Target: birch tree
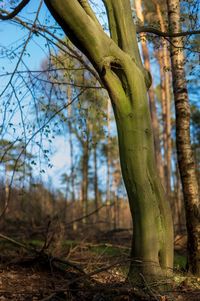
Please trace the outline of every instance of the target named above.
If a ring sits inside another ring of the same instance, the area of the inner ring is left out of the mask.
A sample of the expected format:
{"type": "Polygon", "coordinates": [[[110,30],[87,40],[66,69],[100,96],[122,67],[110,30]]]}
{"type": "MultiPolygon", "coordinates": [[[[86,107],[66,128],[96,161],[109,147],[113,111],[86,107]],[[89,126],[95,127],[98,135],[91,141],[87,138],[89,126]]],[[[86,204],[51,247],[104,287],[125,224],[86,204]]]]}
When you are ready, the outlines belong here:
{"type": "MultiPolygon", "coordinates": [[[[171,38],[171,57],[173,81],[173,87],[175,104],[176,118],[176,137],[177,155],[183,191],[185,207],[187,232],[188,232],[188,268],[193,274],[200,275],[200,206],[198,185],[193,152],[192,149],[190,137],[190,108],[187,87],[185,71],[184,69],[185,63],[183,48],[183,40],[179,37],[171,38]]],[[[180,32],[180,4],[178,0],[167,0],[168,10],[168,14],[169,28],[172,33],[180,32]]]]}

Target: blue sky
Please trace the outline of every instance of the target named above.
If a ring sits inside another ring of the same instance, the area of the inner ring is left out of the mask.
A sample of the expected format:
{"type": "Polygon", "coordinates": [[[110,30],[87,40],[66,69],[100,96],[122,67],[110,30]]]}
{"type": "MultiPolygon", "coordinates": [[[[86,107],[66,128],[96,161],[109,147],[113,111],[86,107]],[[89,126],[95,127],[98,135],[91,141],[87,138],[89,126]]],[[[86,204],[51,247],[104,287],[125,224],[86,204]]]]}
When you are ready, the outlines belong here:
{"type": "MultiPolygon", "coordinates": [[[[48,177],[52,177],[54,186],[60,186],[60,175],[65,172],[70,163],[68,142],[67,139],[57,135],[50,146],[52,154],[51,159],[52,169],[44,166],[45,174],[42,175],[43,179],[48,180],[48,177]]],[[[23,42],[23,39],[26,39],[28,34],[28,30],[24,29],[20,26],[17,26],[10,21],[1,21],[0,24],[0,49],[5,48],[12,48],[14,49],[23,42]]],[[[34,36],[29,43],[27,49],[28,55],[23,56],[23,60],[29,68],[31,70],[40,70],[42,61],[48,56],[48,51],[45,52],[45,46],[46,40],[39,36],[34,36]]],[[[0,76],[6,72],[12,72],[15,68],[18,59],[13,59],[11,60],[7,57],[2,57],[0,54],[0,76]]],[[[30,2],[19,15],[20,16],[28,18],[32,20],[35,15],[39,1],[30,1],[30,2]]],[[[47,10],[45,5],[43,5],[40,14],[40,20],[42,24],[48,16],[50,23],[54,24],[55,22],[50,16],[47,10]]],[[[0,94],[3,89],[8,81],[10,77],[1,77],[0,86],[0,94]]],[[[40,175],[40,166],[37,164],[35,172],[34,172],[36,176],[40,175]]],[[[22,64],[20,64],[17,70],[22,70],[24,69],[22,64]]],[[[20,118],[19,113],[16,115],[16,119],[20,118]]]]}
{"type": "MultiPolygon", "coordinates": [[[[15,24],[12,24],[12,21],[1,21],[0,24],[0,29],[1,39],[0,44],[6,46],[13,45],[14,48],[16,42],[17,45],[19,43],[17,42],[28,34],[28,31],[24,29],[20,26],[16,26],[15,24]]],[[[29,48],[30,49],[31,47],[31,58],[27,61],[30,65],[30,69],[33,68],[35,69],[40,67],[40,65],[41,61],[44,56],[42,49],[40,49],[36,43],[40,44],[43,49],[46,41],[43,38],[39,37],[35,37],[33,42],[30,43],[29,48]]],[[[40,1],[30,1],[30,2],[19,15],[20,18],[20,16],[25,17],[31,20],[33,20],[37,9],[36,3],[37,5],[40,1]]],[[[47,10],[45,5],[43,5],[40,14],[40,19],[42,23],[49,14],[47,10]]],[[[52,21],[53,23],[53,19],[51,19],[52,21]]]]}
{"type": "MultiPolygon", "coordinates": [[[[54,187],[59,187],[61,183],[60,179],[62,173],[69,171],[70,165],[69,144],[67,134],[66,137],[56,135],[51,144],[43,140],[44,147],[49,148],[52,154],[50,157],[52,168],[48,168],[47,164],[43,164],[44,160],[43,159],[41,165],[37,164],[34,168],[34,173],[36,177],[41,176],[47,183],[50,177],[54,187]],[[39,170],[45,170],[45,174],[41,174],[39,170]]],[[[19,45],[27,38],[29,31],[20,26],[17,26],[10,21],[0,21],[0,32],[1,38],[0,43],[0,47],[11,48],[15,49],[19,45]]],[[[42,62],[49,56],[45,46],[46,42],[45,38],[34,35],[32,39],[29,42],[27,48],[28,55],[23,56],[23,60],[30,70],[40,70],[42,62]]],[[[32,0],[23,10],[19,15],[19,17],[33,20],[38,7],[39,1],[34,1],[32,0]]],[[[12,73],[15,68],[17,62],[17,58],[11,60],[5,57],[2,59],[0,54],[0,76],[6,72],[12,73]]],[[[45,5],[43,4],[39,17],[41,24],[44,24],[48,17],[49,25],[54,25],[55,21],[50,15],[45,5]]],[[[10,77],[0,77],[0,94],[10,77]]],[[[24,70],[24,66],[20,62],[18,70],[24,70]]],[[[102,18],[102,23],[106,23],[105,14],[102,18]]],[[[15,119],[20,119],[19,111],[16,115],[15,119]]],[[[98,7],[96,7],[97,13],[101,11],[98,7]]],[[[34,147],[29,148],[34,152],[34,147]]],[[[77,147],[75,152],[78,152],[77,147]]],[[[18,129],[19,132],[22,129],[18,129]]]]}
{"type": "MultiPolygon", "coordinates": [[[[56,136],[52,143],[51,148],[53,154],[51,158],[51,162],[53,165],[53,169],[44,168],[46,172],[45,179],[47,179],[50,175],[54,180],[55,186],[60,184],[60,174],[66,171],[67,167],[70,163],[69,154],[69,150],[67,137],[56,136]]],[[[0,47],[13,47],[14,50],[23,40],[28,36],[28,31],[19,26],[17,26],[10,21],[1,21],[0,24],[0,47]]],[[[28,44],[27,50],[30,55],[31,56],[27,55],[23,57],[24,62],[27,64],[30,70],[39,70],[41,66],[42,62],[48,55],[45,46],[46,40],[40,36],[34,35],[33,39],[28,44]]],[[[14,70],[17,61],[16,59],[2,58],[0,53],[0,75],[6,72],[4,71],[11,72],[14,70]]],[[[39,1],[32,0],[19,15],[20,16],[33,20],[39,1]]],[[[48,17],[50,25],[55,23],[53,19],[48,12],[46,7],[43,4],[40,14],[40,20],[43,24],[48,17]]],[[[0,80],[0,92],[6,84],[6,79],[1,77],[0,80]]],[[[155,64],[153,68],[154,74],[154,80],[156,83],[159,82],[158,71],[155,72],[155,64]]],[[[22,70],[24,65],[20,64],[17,70],[22,70]]],[[[194,94],[195,100],[198,95],[198,92],[194,94]]],[[[35,173],[39,173],[39,166],[35,173]]],[[[7,81],[9,78],[7,76],[7,81]]]]}

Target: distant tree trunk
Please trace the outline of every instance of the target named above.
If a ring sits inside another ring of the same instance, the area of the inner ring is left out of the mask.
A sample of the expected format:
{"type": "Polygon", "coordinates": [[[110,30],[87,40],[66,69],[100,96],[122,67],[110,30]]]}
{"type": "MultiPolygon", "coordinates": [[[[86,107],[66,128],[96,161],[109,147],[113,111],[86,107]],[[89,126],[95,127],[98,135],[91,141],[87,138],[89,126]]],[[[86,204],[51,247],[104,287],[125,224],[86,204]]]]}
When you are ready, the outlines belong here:
{"type": "Polygon", "coordinates": [[[176,178],[175,193],[176,198],[175,205],[176,207],[175,214],[177,225],[177,229],[176,227],[177,232],[181,233],[185,224],[185,216],[183,204],[183,200],[181,188],[180,175],[179,169],[178,168],[178,164],[176,164],[176,178]]]}
{"type": "MultiPolygon", "coordinates": [[[[89,159],[89,148],[88,150],[89,144],[89,138],[87,134],[86,142],[85,140],[83,143],[83,147],[82,164],[82,211],[83,209],[82,213],[84,217],[85,216],[88,215],[88,194],[88,167],[89,159]]],[[[84,218],[82,223],[86,223],[87,219],[88,218],[84,218]]]]}
{"type": "MultiPolygon", "coordinates": [[[[184,67],[185,61],[183,50],[183,43],[182,38],[171,38],[171,45],[170,43],[173,82],[173,86],[176,115],[176,134],[177,154],[180,173],[183,189],[186,217],[186,221],[188,236],[188,265],[189,271],[196,275],[200,275],[200,206],[198,190],[198,184],[195,169],[195,165],[190,138],[190,108],[184,67]]],[[[174,33],[181,31],[180,20],[180,4],[178,0],[167,0],[168,10],[169,30],[174,33]]]]}
{"type": "MultiPolygon", "coordinates": [[[[74,152],[72,136],[72,127],[70,117],[71,119],[71,105],[68,105],[67,109],[68,111],[68,120],[69,138],[70,155],[71,173],[70,171],[71,193],[71,204],[72,202],[71,211],[71,220],[73,220],[75,216],[75,189],[74,176],[75,178],[74,171],[74,152]]],[[[70,104],[72,100],[72,94],[71,87],[72,86],[68,85],[67,90],[67,95],[68,103],[70,104]]],[[[72,227],[74,231],[75,229],[76,231],[76,223],[73,223],[72,227]]]]}
{"type": "Polygon", "coordinates": [[[95,203],[95,210],[97,210],[96,213],[96,223],[98,223],[99,219],[99,210],[98,212],[99,204],[99,195],[98,182],[98,178],[97,161],[97,144],[95,144],[94,149],[94,187],[95,203]]]}
{"type": "MultiPolygon", "coordinates": [[[[165,117],[164,124],[165,140],[166,138],[165,145],[165,167],[166,187],[166,191],[169,198],[170,198],[171,192],[171,152],[172,154],[171,148],[172,150],[171,143],[171,99],[170,78],[170,72],[169,74],[170,66],[168,51],[168,48],[167,50],[168,45],[166,41],[162,42],[161,58],[160,65],[161,63],[161,68],[163,68],[163,89],[165,100],[164,99],[165,105],[165,110],[164,115],[165,117]]],[[[161,11],[160,6],[157,2],[155,2],[156,6],[156,9],[160,24],[161,30],[163,32],[167,31],[165,25],[161,11]]]]}
{"type": "Polygon", "coordinates": [[[111,167],[111,159],[110,148],[111,144],[110,135],[110,127],[111,109],[111,104],[109,99],[108,98],[107,105],[107,176],[106,195],[106,218],[109,229],[111,225],[111,219],[110,221],[111,215],[111,207],[110,209],[111,201],[111,180],[110,182],[111,176],[110,177],[111,171],[110,172],[111,167]]]}
{"type": "Polygon", "coordinates": [[[166,88],[165,73],[164,69],[163,60],[163,54],[160,50],[156,52],[157,59],[159,64],[160,72],[160,86],[162,115],[162,122],[163,126],[162,133],[163,146],[164,150],[164,184],[165,190],[169,198],[170,194],[171,188],[170,182],[171,174],[171,147],[169,150],[169,137],[167,129],[169,129],[169,127],[167,127],[167,107],[166,88]]]}
{"type": "MultiPolygon", "coordinates": [[[[150,107],[152,123],[153,132],[155,149],[156,164],[161,178],[163,183],[164,183],[164,177],[163,162],[161,153],[160,138],[160,134],[159,123],[158,119],[154,93],[153,82],[152,83],[152,84],[148,91],[150,107]]],[[[146,35],[142,33],[141,37],[142,55],[143,53],[144,64],[145,68],[150,72],[151,72],[150,64],[150,60],[149,53],[146,40],[146,35]]],[[[142,11],[142,5],[141,0],[136,0],[135,3],[136,11],[138,18],[142,21],[140,22],[144,23],[144,17],[142,11]]]]}
{"type": "Polygon", "coordinates": [[[8,168],[7,164],[5,164],[5,198],[4,207],[4,211],[7,211],[8,210],[9,200],[10,189],[9,180],[9,166],[8,168]]]}
{"type": "Polygon", "coordinates": [[[118,207],[117,200],[117,195],[115,190],[113,190],[113,229],[117,229],[118,223],[117,216],[118,218],[117,211],[117,205],[118,207]]]}
{"type": "Polygon", "coordinates": [[[114,168],[113,177],[113,182],[112,186],[113,194],[113,212],[114,228],[115,230],[118,226],[119,228],[120,220],[120,204],[118,196],[118,188],[121,180],[120,167],[118,163],[119,162],[116,162],[113,167],[114,168]]]}

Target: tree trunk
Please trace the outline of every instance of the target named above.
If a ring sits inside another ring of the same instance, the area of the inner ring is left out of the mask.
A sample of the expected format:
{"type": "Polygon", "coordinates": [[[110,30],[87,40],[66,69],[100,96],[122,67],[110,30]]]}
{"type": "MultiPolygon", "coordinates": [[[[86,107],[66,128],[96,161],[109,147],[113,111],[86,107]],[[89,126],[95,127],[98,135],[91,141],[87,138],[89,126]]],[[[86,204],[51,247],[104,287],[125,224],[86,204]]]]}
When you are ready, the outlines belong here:
{"type": "Polygon", "coordinates": [[[133,107],[122,111],[114,106],[118,132],[120,156],[122,172],[129,199],[133,220],[133,231],[134,231],[131,256],[132,260],[129,276],[134,279],[140,272],[148,278],[155,277],[161,274],[161,268],[172,268],[173,260],[172,250],[173,248],[173,239],[171,213],[169,205],[164,198],[164,192],[157,174],[154,159],[152,131],[150,121],[150,116],[148,110],[148,101],[145,92],[145,84],[139,76],[137,83],[138,89],[129,94],[135,95],[133,107]]]}
{"type": "MultiPolygon", "coordinates": [[[[148,92],[151,115],[153,132],[155,149],[156,164],[161,178],[163,183],[164,183],[164,177],[163,162],[161,152],[160,139],[159,120],[158,122],[157,112],[154,93],[153,82],[148,92]]],[[[150,72],[151,71],[150,64],[150,60],[149,53],[146,40],[146,35],[142,33],[141,37],[142,55],[143,53],[144,64],[145,68],[150,72]]],[[[136,0],[135,2],[136,12],[139,19],[144,23],[144,19],[142,11],[142,7],[141,0],[136,0]]]]}
{"type": "Polygon", "coordinates": [[[107,176],[106,195],[106,219],[109,230],[112,224],[111,221],[111,183],[110,178],[111,180],[110,174],[111,164],[110,145],[111,144],[110,137],[110,122],[111,108],[111,104],[109,99],[108,98],[107,105],[107,155],[107,176]]]}
{"type": "Polygon", "coordinates": [[[112,187],[113,195],[113,213],[114,225],[114,229],[116,229],[120,224],[120,201],[118,197],[118,190],[121,180],[121,176],[119,162],[117,161],[115,162],[113,162],[113,171],[112,175],[113,181],[112,187]]]}
{"type": "MultiPolygon", "coordinates": [[[[183,43],[182,38],[172,38],[170,46],[171,48],[171,57],[173,81],[173,87],[175,104],[176,118],[176,135],[177,155],[183,191],[186,215],[186,223],[188,235],[188,265],[189,271],[196,275],[200,275],[200,207],[198,189],[198,184],[196,175],[194,158],[191,146],[190,135],[190,110],[184,66],[185,60],[183,50],[183,43]]],[[[168,10],[168,18],[170,26],[170,31],[174,33],[180,32],[180,5],[178,0],[167,0],[168,10]]]]}
{"type": "MultiPolygon", "coordinates": [[[[167,46],[168,48],[168,45],[166,41],[162,41],[161,59],[160,64],[161,68],[163,68],[162,72],[163,76],[163,85],[164,91],[163,89],[165,100],[164,99],[165,105],[165,113],[164,128],[166,141],[165,150],[165,167],[166,187],[166,191],[169,198],[170,198],[171,194],[171,140],[171,97],[170,80],[170,76],[169,72],[170,66],[168,51],[167,46]]],[[[166,32],[165,24],[164,23],[163,16],[161,12],[160,5],[156,2],[154,0],[156,7],[156,9],[161,29],[162,32],[166,32]]]]}
{"type": "Polygon", "coordinates": [[[176,164],[176,175],[175,192],[176,199],[175,203],[176,207],[175,214],[175,229],[177,233],[181,233],[185,227],[185,215],[183,203],[183,198],[181,188],[180,174],[178,166],[178,164],[176,164]],[[177,228],[176,226],[177,223],[177,228]]]}
{"type": "Polygon", "coordinates": [[[97,162],[97,144],[95,144],[94,149],[94,188],[95,202],[96,218],[96,223],[100,222],[99,221],[99,210],[98,212],[99,204],[99,194],[98,183],[98,179],[97,162]]]}
{"type": "Polygon", "coordinates": [[[8,209],[9,201],[10,188],[9,179],[9,165],[8,167],[5,163],[5,200],[3,212],[5,211],[9,211],[6,209],[8,209]]]}
{"type": "MultiPolygon", "coordinates": [[[[87,140],[83,142],[83,148],[82,165],[82,212],[83,216],[87,216],[89,211],[87,210],[89,209],[88,206],[88,171],[89,155],[88,150],[89,144],[88,146],[89,141],[89,137],[87,135],[87,140]]],[[[88,218],[83,218],[83,223],[86,223],[87,219],[88,218]]]]}
{"type": "Polygon", "coordinates": [[[167,270],[173,268],[173,231],[171,213],[168,202],[165,198],[161,183],[156,169],[153,138],[147,93],[147,89],[150,85],[149,73],[143,68],[138,48],[135,27],[133,23],[130,4],[130,0],[104,0],[108,14],[111,34],[111,38],[104,32],[87,1],[63,0],[58,1],[50,0],[44,0],[57,21],[79,49],[85,53],[92,63],[98,73],[108,92],[111,99],[117,126],[120,157],[122,173],[128,195],[133,221],[133,227],[134,231],[131,256],[132,261],[130,266],[129,279],[136,283],[143,283],[142,275],[148,281],[162,277],[167,270]]]}
{"type": "MultiPolygon", "coordinates": [[[[71,220],[74,220],[75,214],[75,186],[74,163],[74,152],[72,136],[72,127],[70,117],[71,119],[71,105],[67,105],[69,106],[67,107],[68,113],[68,120],[69,138],[70,156],[71,171],[70,173],[71,191],[71,220]]],[[[72,93],[70,84],[67,88],[67,92],[68,104],[70,104],[72,101],[72,93]]],[[[76,230],[77,226],[76,223],[73,223],[72,226],[73,230],[76,230]]]]}

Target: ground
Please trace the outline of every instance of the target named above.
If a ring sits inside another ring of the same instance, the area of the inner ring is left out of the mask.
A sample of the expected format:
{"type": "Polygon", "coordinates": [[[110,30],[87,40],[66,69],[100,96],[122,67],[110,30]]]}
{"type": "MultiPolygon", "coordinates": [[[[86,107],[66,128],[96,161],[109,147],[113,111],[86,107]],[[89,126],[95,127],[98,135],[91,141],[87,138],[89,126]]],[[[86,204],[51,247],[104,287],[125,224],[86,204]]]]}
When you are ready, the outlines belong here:
{"type": "Polygon", "coordinates": [[[20,242],[21,247],[13,242],[5,239],[1,239],[0,244],[0,301],[10,300],[15,301],[60,301],[65,300],[72,301],[76,300],[85,301],[108,301],[151,300],[170,301],[174,300],[183,301],[196,301],[200,300],[200,279],[192,277],[184,273],[184,266],[185,262],[184,251],[184,237],[177,238],[176,247],[176,269],[173,278],[173,288],[169,291],[164,292],[161,296],[157,290],[155,283],[147,286],[146,284],[141,288],[133,288],[126,280],[126,274],[128,267],[128,259],[130,238],[131,232],[122,230],[117,232],[113,231],[90,236],[90,239],[83,234],[76,240],[72,240],[73,235],[66,240],[61,240],[51,239],[51,244],[45,243],[41,240],[33,240],[20,242]]]}

